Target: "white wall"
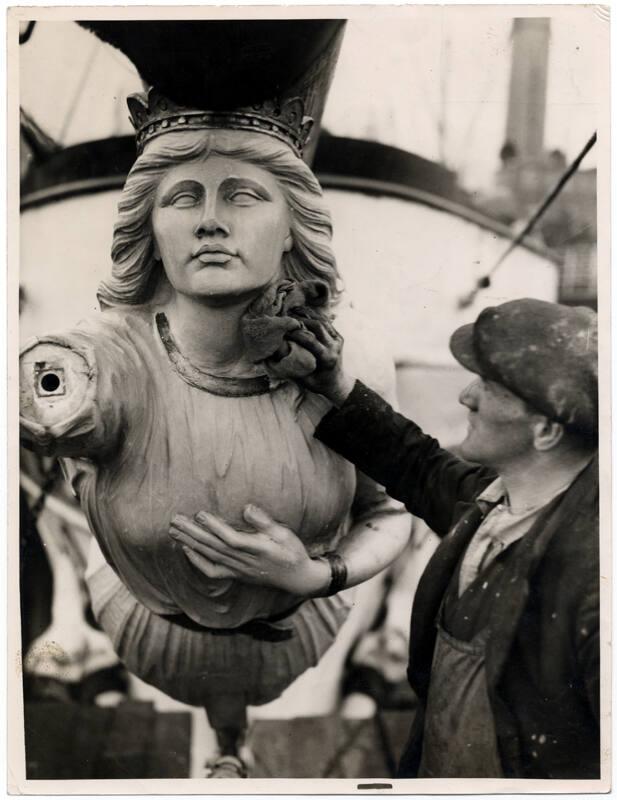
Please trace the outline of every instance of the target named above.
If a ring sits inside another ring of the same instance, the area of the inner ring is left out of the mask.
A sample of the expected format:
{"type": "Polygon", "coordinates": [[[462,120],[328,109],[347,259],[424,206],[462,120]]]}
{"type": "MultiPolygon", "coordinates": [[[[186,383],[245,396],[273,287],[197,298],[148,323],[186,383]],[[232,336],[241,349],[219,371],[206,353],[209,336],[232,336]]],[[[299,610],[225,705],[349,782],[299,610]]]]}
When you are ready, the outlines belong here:
{"type": "Polygon", "coordinates": [[[397,360],[410,360],[447,366],[452,363],[447,345],[450,334],[457,326],[474,320],[482,308],[525,295],[555,301],[557,290],[557,270],[547,259],[521,248],[515,250],[496,274],[492,288],[480,294],[472,306],[464,310],[457,308],[460,296],[471,290],[477,278],[485,273],[507,247],[509,240],[454,215],[412,202],[386,197],[376,197],[340,191],[328,191],[327,195],[335,226],[334,244],[339,266],[354,302],[358,308],[375,317],[391,341],[397,360]]]}
{"type": "MultiPolygon", "coordinates": [[[[461,312],[457,307],[457,300],[503,251],[508,241],[458,217],[419,204],[391,198],[378,198],[356,193],[328,190],[326,194],[335,224],[334,245],[341,271],[356,307],[375,319],[391,342],[396,358],[446,365],[451,363],[446,341],[455,326],[474,319],[482,307],[522,296],[556,299],[557,273],[551,262],[519,247],[509,258],[495,277],[493,288],[481,294],[473,307],[461,312]]],[[[95,292],[100,281],[109,274],[111,240],[119,192],[112,191],[65,200],[23,212],[21,226],[20,279],[27,293],[22,319],[22,338],[58,327],[62,328],[97,310],[95,292]]]]}

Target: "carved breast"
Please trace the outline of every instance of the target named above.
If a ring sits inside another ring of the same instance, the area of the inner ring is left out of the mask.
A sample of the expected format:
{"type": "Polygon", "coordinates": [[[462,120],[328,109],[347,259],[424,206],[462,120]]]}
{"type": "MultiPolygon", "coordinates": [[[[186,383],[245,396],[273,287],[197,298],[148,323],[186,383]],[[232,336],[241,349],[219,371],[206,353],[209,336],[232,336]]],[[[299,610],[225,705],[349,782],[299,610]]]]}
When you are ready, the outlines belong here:
{"type": "Polygon", "coordinates": [[[131,323],[119,330],[113,362],[106,367],[99,341],[96,351],[101,393],[97,403],[109,427],[118,429],[118,446],[77,479],[81,503],[107,557],[135,596],[158,614],[183,612],[202,624],[213,627],[234,627],[250,619],[278,613],[295,600],[277,591],[225,581],[212,581],[197,572],[168,533],[171,518],[178,513],[192,515],[205,508],[238,528],[248,528],[242,514],[248,502],[261,506],[275,519],[295,530],[312,554],[330,549],[346,527],[355,489],[355,473],[352,466],[313,438],[313,431],[328,407],[323,400],[290,384],[244,396],[221,396],[199,385],[199,381],[177,368],[152,324],[131,323]],[[119,353],[125,353],[123,369],[119,370],[119,353]],[[110,370],[115,374],[106,381],[102,374],[110,370]]]}

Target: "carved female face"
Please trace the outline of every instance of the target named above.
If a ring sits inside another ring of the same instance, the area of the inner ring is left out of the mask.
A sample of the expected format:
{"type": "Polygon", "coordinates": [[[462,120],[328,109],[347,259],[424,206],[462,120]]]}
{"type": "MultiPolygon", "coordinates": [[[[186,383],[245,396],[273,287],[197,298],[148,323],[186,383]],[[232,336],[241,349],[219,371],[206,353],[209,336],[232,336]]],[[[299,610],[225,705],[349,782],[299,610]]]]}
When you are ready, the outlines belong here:
{"type": "Polygon", "coordinates": [[[212,155],[206,159],[187,162],[168,169],[156,191],[152,220],[156,256],[161,259],[169,281],[177,292],[192,296],[217,299],[252,297],[280,274],[282,256],[292,248],[289,211],[285,198],[273,176],[262,168],[228,157],[212,155]]]}

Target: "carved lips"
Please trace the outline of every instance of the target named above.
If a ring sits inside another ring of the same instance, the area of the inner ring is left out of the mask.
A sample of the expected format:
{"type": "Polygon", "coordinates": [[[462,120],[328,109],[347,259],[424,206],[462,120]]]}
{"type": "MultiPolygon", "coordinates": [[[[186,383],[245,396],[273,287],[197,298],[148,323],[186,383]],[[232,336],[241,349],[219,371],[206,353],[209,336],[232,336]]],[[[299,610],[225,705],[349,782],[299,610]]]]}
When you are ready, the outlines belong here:
{"type": "Polygon", "coordinates": [[[219,243],[209,243],[201,246],[194,253],[194,257],[198,259],[202,264],[221,266],[229,262],[237,253],[219,243]]]}

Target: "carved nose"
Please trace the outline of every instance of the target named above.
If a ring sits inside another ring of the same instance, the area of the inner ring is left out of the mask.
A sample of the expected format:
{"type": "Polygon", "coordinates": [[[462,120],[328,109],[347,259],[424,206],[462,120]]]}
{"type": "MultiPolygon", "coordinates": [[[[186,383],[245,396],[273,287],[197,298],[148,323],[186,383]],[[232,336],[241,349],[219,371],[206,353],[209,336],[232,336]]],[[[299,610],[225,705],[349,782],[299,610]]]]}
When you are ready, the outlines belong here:
{"type": "Polygon", "coordinates": [[[228,226],[216,217],[210,217],[200,221],[195,230],[195,235],[198,237],[220,234],[228,236],[230,232],[228,226]]]}

